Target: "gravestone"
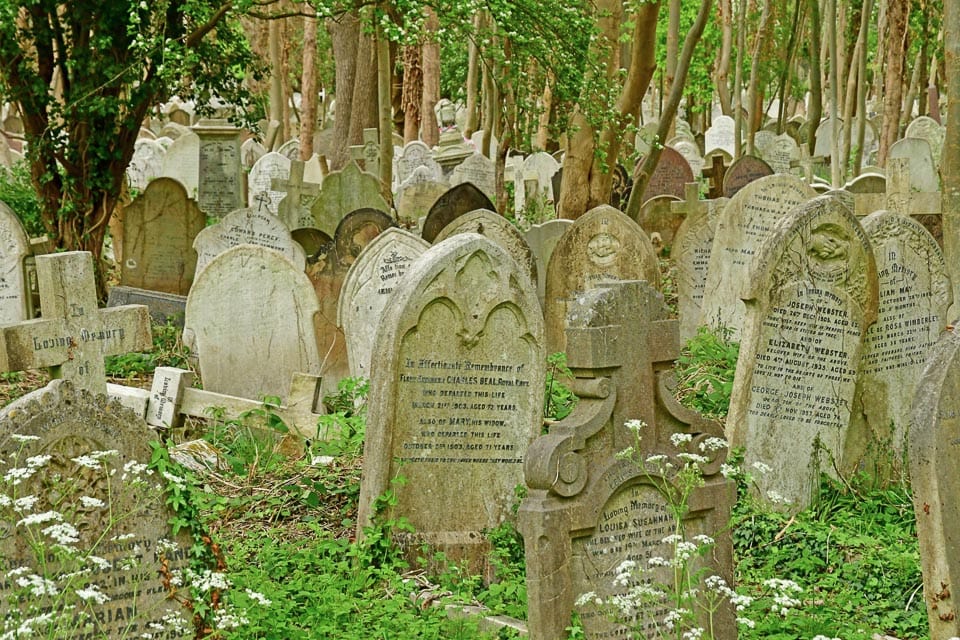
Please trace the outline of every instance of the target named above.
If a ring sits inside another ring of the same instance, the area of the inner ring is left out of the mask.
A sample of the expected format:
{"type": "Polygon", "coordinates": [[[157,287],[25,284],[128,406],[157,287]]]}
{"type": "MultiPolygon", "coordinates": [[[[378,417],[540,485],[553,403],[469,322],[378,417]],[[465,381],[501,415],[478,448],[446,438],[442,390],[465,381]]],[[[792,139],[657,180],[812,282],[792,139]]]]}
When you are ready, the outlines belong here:
{"type": "Polygon", "coordinates": [[[277,148],[276,152],[286,157],[292,161],[299,160],[300,152],[300,141],[295,138],[285,142],[277,148]]]}
{"type": "Polygon", "coordinates": [[[751,183],[731,198],[717,222],[716,233],[708,268],[701,322],[712,327],[730,327],[736,340],[743,325],[744,307],[740,299],[741,288],[747,280],[753,257],[772,229],[793,208],[816,196],[815,192],[798,178],[786,175],[773,175],[751,183]]]}
{"type": "MultiPolygon", "coordinates": [[[[670,195],[682,200],[684,194],[684,184],[694,181],[694,175],[689,164],[680,153],[669,147],[664,147],[661,152],[661,156],[651,176],[643,198],[648,200],[659,195],[670,195]]],[[[638,169],[642,166],[643,160],[636,165],[638,169]]]]}
{"type": "Polygon", "coordinates": [[[308,257],[316,254],[326,246],[332,246],[333,242],[333,238],[325,233],[317,229],[307,227],[305,228],[295,229],[291,231],[291,238],[301,246],[308,257]]]}
{"type": "Polygon", "coordinates": [[[339,223],[348,212],[365,208],[376,209],[387,213],[392,210],[380,192],[380,183],[378,177],[360,170],[356,163],[350,161],[342,170],[329,173],[324,179],[320,194],[311,206],[314,224],[312,225],[333,237],[339,223]]]}
{"type": "Polygon", "coordinates": [[[735,124],[734,120],[731,116],[721,115],[713,119],[712,125],[708,128],[705,134],[704,148],[709,151],[716,150],[721,150],[727,154],[732,158],[735,153],[735,124]]]}
{"type": "Polygon", "coordinates": [[[454,168],[450,180],[450,187],[467,182],[472,183],[492,201],[496,201],[495,168],[495,163],[479,153],[475,153],[454,168]]]}
{"type": "Polygon", "coordinates": [[[884,175],[871,172],[869,173],[863,173],[852,180],[843,188],[849,192],[855,194],[886,194],[886,179],[884,175]]]}
{"type": "Polygon", "coordinates": [[[535,257],[537,266],[537,291],[538,297],[543,307],[545,290],[547,268],[554,249],[562,236],[573,224],[573,220],[565,219],[554,219],[540,224],[532,225],[524,234],[524,238],[535,257]]]}
{"type": "Polygon", "coordinates": [[[435,179],[430,169],[424,165],[416,168],[410,176],[397,187],[397,215],[400,220],[416,220],[426,215],[439,198],[450,188],[445,182],[435,179]]]}
{"type": "Polygon", "coordinates": [[[320,373],[324,379],[323,386],[326,392],[334,393],[338,381],[350,374],[348,348],[344,332],[338,318],[338,306],[344,281],[349,269],[366,246],[387,229],[395,226],[394,220],[381,211],[370,209],[362,209],[350,213],[340,222],[334,236],[334,249],[324,255],[314,255],[308,263],[306,273],[312,285],[319,304],[319,312],[316,324],[316,342],[322,358],[320,373]]]}
{"type": "Polygon", "coordinates": [[[135,305],[98,310],[92,256],[89,252],[66,252],[36,256],[37,278],[43,317],[0,327],[0,371],[17,371],[48,367],[52,377],[69,379],[76,387],[96,394],[106,394],[106,374],[103,360],[105,356],[148,350],[153,347],[147,306],[135,305]]]}
{"type": "Polygon", "coordinates": [[[679,319],[680,340],[684,343],[696,334],[697,328],[701,322],[704,291],[717,221],[728,199],[699,201],[699,187],[697,183],[687,184],[687,197],[683,202],[673,203],[673,207],[682,211],[684,219],[676,233],[669,255],[676,268],[675,280],[677,293],[677,312],[679,319]]]}
{"type": "Polygon", "coordinates": [[[682,200],[674,195],[659,195],[646,200],[641,207],[638,217],[638,223],[650,238],[658,254],[672,246],[676,232],[684,218],[682,211],[673,209],[674,204],[682,200]]]}
{"type": "Polygon", "coordinates": [[[394,174],[394,182],[398,185],[408,179],[418,167],[426,167],[433,179],[439,181],[443,174],[441,167],[433,158],[433,152],[425,143],[419,140],[415,140],[404,145],[396,159],[394,174]]]}
{"type": "Polygon", "coordinates": [[[252,207],[256,206],[256,198],[262,193],[266,193],[269,199],[266,208],[275,216],[279,210],[280,203],[286,195],[286,191],[276,190],[280,188],[274,186],[280,183],[285,183],[290,180],[291,162],[289,158],[277,152],[270,152],[260,158],[251,169],[248,177],[247,206],[252,207]]]}
{"type": "Polygon", "coordinates": [[[195,201],[190,199],[183,185],[171,178],[160,178],[150,183],[144,192],[125,208],[123,220],[123,258],[121,264],[120,285],[185,296],[192,284],[198,256],[193,248],[194,241],[205,225],[205,217],[195,201]]]}
{"type": "Polygon", "coordinates": [[[461,215],[479,209],[486,209],[495,212],[495,207],[488,197],[477,187],[471,183],[462,183],[451,188],[438,199],[430,209],[424,221],[421,236],[425,240],[429,243],[433,243],[436,237],[445,226],[461,215]]]}
{"type": "Polygon", "coordinates": [[[952,293],[943,255],[934,238],[915,220],[893,212],[878,211],[863,219],[863,226],[873,248],[878,273],[879,297],[877,320],[866,332],[846,449],[846,470],[863,470],[873,475],[888,478],[898,471],[904,471],[910,405],[927,356],[947,323],[947,311],[952,300],[952,293]]]}
{"type": "Polygon", "coordinates": [[[370,378],[371,355],[375,336],[391,294],[410,266],[430,245],[419,237],[401,229],[394,227],[385,230],[366,245],[349,269],[344,278],[337,307],[337,324],[345,336],[349,366],[351,376],[370,378]]]}
{"type": "Polygon", "coordinates": [[[138,139],[135,143],[134,153],[126,170],[126,175],[130,188],[140,191],[146,188],[150,181],[162,174],[163,159],[166,151],[157,141],[148,139],[138,139]]]}
{"type": "Polygon", "coordinates": [[[221,120],[203,120],[191,130],[199,137],[199,163],[197,200],[201,210],[206,214],[213,217],[220,217],[243,206],[243,179],[240,154],[240,130],[221,120]]]}
{"type": "Polygon", "coordinates": [[[935,166],[939,167],[945,136],[945,128],[935,120],[927,116],[919,116],[911,121],[907,127],[905,133],[905,137],[912,138],[920,138],[926,140],[930,146],[934,161],[935,166]]]}
{"type": "MultiPolygon", "coordinates": [[[[161,176],[174,179],[182,184],[191,198],[198,198],[200,166],[200,137],[190,131],[171,142],[164,155],[161,176]]],[[[207,195],[211,197],[211,201],[216,200],[208,190],[207,195]]],[[[241,206],[242,202],[238,200],[235,208],[241,206]]],[[[208,187],[216,186],[212,183],[208,183],[208,187]]],[[[222,186],[227,186],[225,180],[222,186]]]]}
{"type": "Polygon", "coordinates": [[[255,138],[248,138],[241,144],[241,163],[244,169],[249,171],[260,157],[268,153],[267,149],[255,138]]]}
{"type": "MultiPolygon", "coordinates": [[[[577,611],[586,639],[635,637],[589,602],[577,603],[581,595],[592,592],[608,602],[646,579],[673,587],[673,568],[647,568],[647,560],[655,555],[672,561],[675,547],[665,538],[681,529],[668,506],[665,489],[672,479],[665,466],[643,466],[649,455],[660,455],[677,469],[685,466],[677,454],[688,451],[706,455],[700,468],[704,483],[690,493],[683,521],[683,539],[690,542],[698,535],[710,535],[716,541],[703,563],[692,562],[691,572],[704,571],[699,580],[716,574],[732,585],[733,560],[728,521],[736,493],[734,483],[718,473],[727,455],[726,447],[700,449],[700,445],[722,435],[722,427],[681,406],[674,398],[673,364],[679,353],[677,320],[670,320],[661,296],[646,282],[603,283],[571,303],[567,320],[567,363],[574,377],[570,386],[580,399],[576,411],[533,442],[528,451],[524,475],[529,492],[520,507],[519,528],[525,541],[528,626],[532,639],[565,640],[572,611],[577,611]],[[630,559],[648,571],[624,584],[614,584],[619,565],[630,559]],[[686,450],[673,445],[670,439],[679,433],[691,440],[686,450]],[[638,440],[625,423],[632,420],[643,421],[638,440]],[[620,454],[631,446],[635,459],[620,454]]],[[[642,603],[635,622],[644,637],[659,637],[656,626],[663,630],[664,615],[673,607],[667,601],[642,603]]],[[[725,602],[713,613],[717,639],[736,639],[733,606],[725,602]]]]}
{"type": "Polygon", "coordinates": [[[269,396],[284,397],[288,395],[291,375],[296,372],[319,374],[320,362],[316,339],[316,325],[319,306],[313,287],[303,271],[278,252],[262,246],[240,245],[228,249],[213,258],[205,269],[199,270],[187,300],[183,341],[198,360],[204,388],[210,391],[253,399],[269,396]]]}
{"type": "Polygon", "coordinates": [[[845,463],[844,446],[853,403],[863,335],[877,317],[877,271],[869,241],[851,211],[834,197],[818,197],[789,212],[761,245],[740,285],[747,311],[727,421],[727,436],[732,447],[746,447],[744,463],[748,467],[760,461],[772,469],[755,480],[760,498],[776,505],[782,499],[793,510],[807,508],[819,486],[819,472],[832,472],[834,463],[841,469],[845,463]]]}
{"type": "Polygon", "coordinates": [[[635,149],[640,156],[646,155],[650,150],[653,143],[657,141],[657,134],[659,126],[657,121],[646,123],[639,127],[635,139],[635,149]]]}
{"type": "Polygon", "coordinates": [[[430,248],[410,268],[395,289],[375,340],[357,532],[360,537],[373,516],[375,499],[391,488],[391,480],[400,472],[407,479],[403,486],[392,486],[397,501],[381,515],[385,518],[406,517],[416,532],[399,536],[401,545],[415,558],[424,543],[444,553],[448,562],[464,567],[472,575],[491,575],[488,557],[490,546],[482,534],[510,518],[515,486],[523,482],[523,463],[528,444],[539,434],[542,424],[544,372],[543,327],[540,309],[533,291],[506,252],[482,236],[463,234],[430,248]]]}
{"type": "Polygon", "coordinates": [[[560,169],[560,163],[546,152],[536,152],[526,158],[514,177],[515,187],[514,196],[514,205],[517,212],[534,207],[549,205],[551,209],[559,194],[554,194],[552,178],[560,169]]]}
{"type": "Polygon", "coordinates": [[[794,138],[786,133],[770,138],[768,143],[761,147],[758,141],[757,146],[760,156],[771,168],[776,173],[791,173],[791,169],[802,157],[799,146],[794,138]]]}
{"type": "Polygon", "coordinates": [[[558,242],[548,265],[545,287],[544,310],[547,349],[551,354],[565,349],[564,332],[568,306],[581,294],[596,287],[601,283],[625,280],[645,280],[659,288],[659,271],[656,253],[648,237],[638,224],[621,212],[608,206],[600,206],[591,210],[576,220],[558,242]]]}
{"type": "Polygon", "coordinates": [[[489,210],[478,209],[458,217],[443,228],[434,240],[435,245],[455,235],[466,233],[473,233],[484,236],[505,250],[514,260],[522,273],[526,275],[530,286],[535,287],[537,280],[537,268],[535,256],[523,236],[514,225],[502,216],[489,210]]]}
{"type": "Polygon", "coordinates": [[[308,181],[304,179],[305,163],[297,159],[292,159],[290,165],[289,180],[278,179],[271,182],[271,188],[285,193],[278,206],[278,217],[291,229],[313,227],[314,221],[310,206],[319,194],[322,184],[308,181]]]}
{"type": "Polygon", "coordinates": [[[31,253],[30,240],[15,212],[0,200],[0,325],[11,324],[28,319],[28,285],[25,274],[24,262],[31,253]]]}
{"type": "Polygon", "coordinates": [[[267,211],[265,203],[260,203],[264,205],[261,210],[249,208],[238,209],[225,216],[217,223],[202,230],[196,237],[193,243],[197,258],[195,274],[199,275],[213,258],[230,248],[243,244],[253,244],[274,250],[286,258],[293,266],[302,271],[305,265],[305,256],[301,247],[293,241],[290,231],[281,220],[267,211]]]}
{"type": "Polygon", "coordinates": [[[687,162],[694,176],[700,176],[705,164],[704,159],[696,142],[688,140],[679,140],[674,142],[669,146],[678,152],[687,162]]]}
{"type": "Polygon", "coordinates": [[[20,399],[0,411],[0,449],[5,453],[0,465],[0,494],[37,499],[29,508],[0,507],[0,555],[4,562],[5,579],[0,581],[0,630],[17,636],[18,623],[39,616],[49,607],[60,626],[46,629],[38,622],[32,630],[47,637],[121,639],[139,631],[162,632],[164,638],[193,638],[192,612],[172,596],[168,581],[191,566],[190,546],[203,543],[184,531],[175,536],[169,523],[175,514],[166,504],[166,493],[157,476],[149,477],[145,472],[152,453],[149,443],[156,438],[141,417],[103,396],[95,397],[66,380],[53,380],[49,385],[20,399]],[[51,581],[62,595],[48,601],[19,586],[5,571],[22,567],[51,581]],[[50,512],[61,515],[61,532],[76,539],[68,544],[80,551],[75,557],[56,551],[55,539],[42,533],[54,520],[39,524],[23,524],[24,518],[50,512]],[[14,467],[39,471],[10,488],[5,486],[14,467]],[[76,590],[100,592],[105,597],[82,600],[76,590]],[[24,462],[50,456],[42,469],[24,462]],[[18,611],[9,609],[11,602],[19,601],[18,611]],[[177,618],[178,633],[168,615],[177,618]]]}
{"type": "Polygon", "coordinates": [[[958,513],[957,502],[956,444],[960,438],[960,337],[953,328],[941,335],[929,355],[916,387],[917,391],[912,406],[908,440],[910,476],[923,582],[923,598],[926,606],[930,639],[945,639],[960,636],[960,612],[956,604],[955,588],[958,582],[953,580],[960,570],[959,548],[956,542],[958,513]]]}
{"type": "Polygon", "coordinates": [[[723,196],[729,199],[748,184],[764,177],[773,175],[774,171],[766,162],[757,157],[745,155],[738,159],[726,170],[723,180],[723,196]]]}
{"type": "Polygon", "coordinates": [[[894,143],[889,149],[888,158],[893,159],[905,159],[908,163],[910,175],[910,183],[913,189],[922,192],[935,192],[939,190],[939,178],[929,143],[925,140],[920,138],[902,138],[894,143]]]}
{"type": "Polygon", "coordinates": [[[701,175],[708,180],[708,197],[711,199],[720,198],[723,194],[723,181],[729,159],[722,154],[707,155],[709,159],[709,166],[705,168],[701,171],[701,175]]]}

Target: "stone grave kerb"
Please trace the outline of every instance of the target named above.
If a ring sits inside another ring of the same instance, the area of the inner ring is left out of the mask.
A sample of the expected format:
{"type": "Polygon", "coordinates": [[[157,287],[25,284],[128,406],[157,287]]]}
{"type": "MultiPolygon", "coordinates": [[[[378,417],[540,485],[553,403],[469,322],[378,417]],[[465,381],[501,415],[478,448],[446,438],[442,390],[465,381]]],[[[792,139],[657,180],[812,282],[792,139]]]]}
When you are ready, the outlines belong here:
{"type": "Polygon", "coordinates": [[[152,349],[152,338],[148,306],[142,305],[128,305],[98,310],[92,256],[89,252],[65,252],[36,256],[37,274],[43,317],[0,328],[0,371],[16,371],[49,367],[52,377],[70,379],[76,388],[85,390],[95,395],[106,393],[105,356],[152,349]]]}
{"type": "MultiPolygon", "coordinates": [[[[675,464],[678,451],[669,440],[673,433],[691,434],[693,451],[708,438],[722,438],[723,426],[681,406],[675,399],[672,366],[680,351],[678,321],[669,318],[661,295],[647,283],[638,280],[605,283],[580,295],[567,314],[567,363],[574,377],[569,387],[581,398],[576,408],[567,418],[550,426],[549,433],[536,439],[528,449],[524,472],[529,491],[519,510],[519,528],[526,542],[528,605],[528,626],[531,636],[543,640],[560,640],[567,637],[565,629],[576,599],[582,594],[573,589],[572,566],[576,561],[573,539],[588,535],[596,528],[603,506],[620,488],[666,482],[664,477],[616,454],[638,444],[625,422],[636,419],[643,420],[639,459],[656,454],[667,455],[675,464]]],[[[717,541],[713,555],[725,579],[732,579],[732,543],[725,529],[735,497],[735,484],[718,474],[728,452],[725,448],[711,453],[701,467],[706,483],[690,495],[685,519],[704,518],[717,541]]],[[[725,627],[733,630],[733,611],[726,608],[718,614],[731,623],[725,627]]]]}
{"type": "Polygon", "coordinates": [[[710,167],[702,170],[702,175],[709,179],[709,188],[708,197],[712,199],[718,198],[723,196],[723,180],[727,167],[725,166],[723,157],[719,155],[712,156],[712,163],[710,167]]]}

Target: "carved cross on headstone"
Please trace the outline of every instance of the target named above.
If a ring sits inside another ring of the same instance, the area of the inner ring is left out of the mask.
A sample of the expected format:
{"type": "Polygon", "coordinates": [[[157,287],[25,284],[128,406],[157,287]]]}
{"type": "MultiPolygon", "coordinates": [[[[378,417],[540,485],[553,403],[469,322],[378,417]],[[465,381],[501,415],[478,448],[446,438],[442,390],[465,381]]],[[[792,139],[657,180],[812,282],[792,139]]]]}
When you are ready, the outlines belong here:
{"type": "Polygon", "coordinates": [[[687,218],[692,218],[697,216],[698,214],[708,212],[709,206],[706,201],[700,200],[699,195],[699,184],[695,182],[685,184],[685,200],[678,202],[670,202],[670,208],[671,212],[681,213],[687,218]]]}
{"type": "Polygon", "coordinates": [[[269,208],[271,201],[269,194],[265,191],[261,191],[255,196],[254,200],[257,205],[257,211],[263,213],[271,213],[269,208]]]}
{"type": "Polygon", "coordinates": [[[709,179],[709,186],[708,197],[711,199],[720,198],[723,194],[723,182],[726,169],[722,156],[715,154],[712,158],[712,167],[702,169],[702,175],[709,179]]]}
{"type": "Polygon", "coordinates": [[[0,328],[0,371],[16,371],[49,367],[52,377],[70,379],[75,386],[96,394],[106,394],[105,356],[152,349],[152,341],[148,307],[144,305],[128,305],[98,310],[92,258],[90,252],[68,252],[36,256],[42,318],[0,328]]]}
{"type": "Polygon", "coordinates": [[[363,143],[360,145],[354,145],[350,147],[351,157],[367,172],[379,177],[380,151],[378,130],[374,128],[368,128],[363,130],[363,143]]]}
{"type": "Polygon", "coordinates": [[[304,182],[303,178],[304,174],[305,163],[299,159],[291,161],[289,180],[283,180],[275,178],[271,181],[271,190],[286,192],[288,198],[298,206],[307,206],[311,200],[317,197],[320,192],[321,185],[316,183],[304,182]]]}

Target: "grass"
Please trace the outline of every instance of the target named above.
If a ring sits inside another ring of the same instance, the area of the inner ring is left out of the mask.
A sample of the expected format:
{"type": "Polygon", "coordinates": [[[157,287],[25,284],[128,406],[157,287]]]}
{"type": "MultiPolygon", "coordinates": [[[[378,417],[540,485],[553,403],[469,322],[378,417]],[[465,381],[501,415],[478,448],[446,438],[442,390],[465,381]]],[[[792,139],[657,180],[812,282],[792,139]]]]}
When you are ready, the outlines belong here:
{"type": "MultiPolygon", "coordinates": [[[[191,477],[192,517],[209,532],[225,558],[233,587],[229,596],[249,620],[243,627],[213,637],[282,639],[315,638],[507,638],[513,632],[480,632],[475,621],[448,618],[441,603],[483,604],[496,613],[524,619],[526,608],[522,539],[509,525],[488,533],[494,548],[498,579],[489,585],[454,568],[441,575],[428,575],[421,567],[408,565],[389,543],[389,531],[405,526],[403,522],[382,522],[358,543],[355,534],[361,470],[366,388],[362,381],[347,380],[337,396],[326,399],[332,414],[322,419],[340,426],[341,438],[331,442],[294,442],[281,428],[266,430],[252,427],[253,420],[226,421],[218,418],[190,422],[175,438],[203,437],[220,453],[221,465],[191,477]],[[260,606],[246,589],[262,594],[271,604],[260,606]]],[[[804,587],[799,606],[784,617],[755,605],[744,613],[755,621],[755,628],[739,630],[743,640],[827,637],[848,640],[870,640],[877,632],[905,640],[927,637],[917,542],[909,488],[900,484],[878,487],[853,479],[844,485],[824,479],[816,507],[790,518],[752,503],[743,486],[732,523],[738,592],[759,595],[767,578],[789,578],[804,587]]],[[[712,336],[699,336],[680,366],[688,372],[687,386],[698,390],[687,399],[716,415],[724,414],[724,389],[736,356],[736,346],[712,336]]],[[[159,328],[154,350],[130,367],[112,366],[113,373],[132,373],[137,381],[148,384],[153,365],[185,363],[173,329],[159,328]]],[[[45,373],[3,374],[2,399],[4,403],[46,383],[45,373]]],[[[568,398],[557,385],[546,400],[561,407],[568,398]]],[[[554,359],[552,366],[559,380],[563,378],[562,360],[554,359]]]]}

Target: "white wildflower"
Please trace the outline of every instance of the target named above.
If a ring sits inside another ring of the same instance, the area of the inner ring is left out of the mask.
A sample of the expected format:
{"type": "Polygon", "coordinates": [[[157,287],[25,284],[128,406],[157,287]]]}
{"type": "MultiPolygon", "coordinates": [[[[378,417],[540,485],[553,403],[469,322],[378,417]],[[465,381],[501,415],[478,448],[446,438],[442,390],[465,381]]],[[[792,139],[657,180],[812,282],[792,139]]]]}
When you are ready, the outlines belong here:
{"type": "Polygon", "coordinates": [[[646,457],[646,463],[656,466],[660,465],[668,460],[668,456],[661,454],[656,454],[646,457]]]}
{"type": "Polygon", "coordinates": [[[690,464],[706,464],[710,461],[708,458],[702,455],[691,453],[687,453],[683,452],[677,454],[677,458],[686,462],[690,464]]]}
{"type": "Polygon", "coordinates": [[[17,576],[16,583],[23,588],[29,588],[30,592],[34,597],[53,596],[57,595],[58,591],[57,586],[53,582],[35,574],[31,574],[27,576],[17,576]]]}
{"type": "Polygon", "coordinates": [[[678,542],[675,548],[675,557],[678,562],[685,562],[694,556],[698,548],[696,544],[686,541],[678,542]]]}
{"type": "Polygon", "coordinates": [[[695,627],[683,633],[683,640],[700,640],[704,632],[704,629],[700,627],[695,627]]]}
{"type": "Polygon", "coordinates": [[[79,532],[71,523],[59,523],[47,527],[42,530],[42,533],[48,536],[57,542],[62,545],[68,545],[79,541],[79,532]]]}
{"type": "Polygon", "coordinates": [[[40,440],[40,436],[32,435],[13,433],[10,437],[15,441],[23,443],[40,440]]]}
{"type": "Polygon", "coordinates": [[[720,471],[725,478],[729,478],[734,477],[740,472],[739,468],[735,465],[730,464],[726,463],[722,463],[720,471]]]}
{"type": "Polygon", "coordinates": [[[662,567],[668,567],[672,566],[672,562],[663,558],[658,556],[654,556],[648,559],[647,563],[649,568],[662,567]]]}
{"type": "Polygon", "coordinates": [[[81,504],[84,508],[101,508],[107,505],[103,500],[98,498],[87,496],[81,496],[79,500],[81,504]]]}
{"type": "Polygon", "coordinates": [[[4,481],[8,482],[13,486],[17,486],[23,481],[28,479],[36,472],[36,468],[28,467],[16,467],[8,470],[4,477],[3,476],[4,481]]]}
{"type": "Polygon", "coordinates": [[[99,460],[89,455],[82,455],[71,459],[73,462],[79,466],[90,469],[97,470],[102,469],[99,460]]]}
{"type": "Polygon", "coordinates": [[[46,522],[55,521],[59,522],[62,521],[62,516],[60,513],[53,511],[47,511],[47,512],[36,514],[31,514],[17,522],[17,526],[29,526],[39,524],[46,522]]]}
{"type": "Polygon", "coordinates": [[[637,419],[630,419],[632,420],[627,420],[624,424],[625,427],[631,431],[638,432],[643,428],[647,426],[645,422],[641,420],[637,419]]]}
{"type": "Polygon", "coordinates": [[[89,555],[86,559],[89,563],[93,565],[98,569],[102,571],[106,571],[110,569],[112,565],[109,561],[101,557],[93,555],[89,555]]]}
{"type": "Polygon", "coordinates": [[[768,490],[766,494],[769,501],[774,504],[780,504],[789,505],[791,501],[778,492],[774,490],[768,490]]]}
{"type": "Polygon", "coordinates": [[[37,503],[39,499],[37,496],[29,495],[17,499],[13,501],[13,510],[19,513],[23,513],[31,511],[37,503]]]}
{"type": "Polygon", "coordinates": [[[98,604],[102,604],[110,600],[109,596],[101,591],[97,585],[89,585],[87,588],[76,590],[76,594],[84,601],[92,601],[98,604]]]}
{"type": "Polygon", "coordinates": [[[262,594],[248,588],[244,591],[251,599],[255,601],[259,604],[263,606],[270,606],[273,602],[267,598],[262,594]]]}
{"type": "Polygon", "coordinates": [[[683,537],[678,533],[674,533],[664,537],[661,541],[663,544],[672,545],[676,544],[682,541],[683,537]]]}
{"type": "Polygon", "coordinates": [[[744,617],[737,617],[736,619],[737,623],[742,625],[750,629],[755,629],[755,622],[751,619],[744,617]]]}
{"type": "Polygon", "coordinates": [[[772,470],[770,466],[760,461],[756,461],[752,463],[752,468],[758,472],[762,474],[767,474],[772,470]]]}
{"type": "Polygon", "coordinates": [[[717,437],[709,437],[700,443],[699,447],[701,451],[705,453],[719,451],[727,447],[728,443],[725,439],[717,437]]]}
{"type": "Polygon", "coordinates": [[[583,607],[587,605],[595,602],[598,606],[602,604],[602,600],[599,598],[595,592],[590,591],[584,593],[579,596],[575,602],[575,606],[579,607],[583,607]]]}
{"type": "Polygon", "coordinates": [[[673,446],[679,448],[683,445],[691,442],[693,437],[692,434],[686,433],[675,433],[670,436],[670,440],[673,446]]]}
{"type": "Polygon", "coordinates": [[[693,539],[698,545],[703,546],[710,546],[715,544],[715,540],[711,537],[707,535],[703,534],[697,534],[693,539]]]}
{"type": "Polygon", "coordinates": [[[186,487],[185,481],[181,478],[170,473],[165,471],[162,472],[163,477],[176,486],[180,489],[185,489],[186,487]]]}

